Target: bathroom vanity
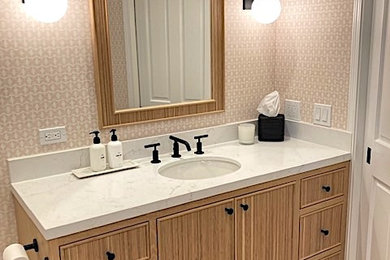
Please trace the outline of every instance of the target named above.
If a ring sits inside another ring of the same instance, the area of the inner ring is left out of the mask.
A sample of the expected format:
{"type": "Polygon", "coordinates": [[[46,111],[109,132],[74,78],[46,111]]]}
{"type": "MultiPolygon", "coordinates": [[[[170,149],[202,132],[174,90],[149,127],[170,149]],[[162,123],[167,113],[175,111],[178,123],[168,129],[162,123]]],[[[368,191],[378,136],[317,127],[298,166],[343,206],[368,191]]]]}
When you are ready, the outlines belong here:
{"type": "MultiPolygon", "coordinates": [[[[204,259],[216,260],[279,259],[342,260],[344,255],[348,198],[350,153],[329,147],[290,138],[282,143],[259,143],[249,146],[239,145],[237,141],[206,147],[206,156],[225,156],[236,160],[242,165],[239,170],[230,174],[209,179],[187,180],[172,179],[159,175],[158,170],[165,164],[177,161],[168,155],[162,155],[163,165],[152,165],[149,158],[139,160],[140,168],[128,171],[81,180],[68,173],[24,181],[12,184],[15,201],[20,243],[29,243],[36,237],[40,247],[39,253],[29,252],[30,260],[41,260],[85,260],[108,259],[130,260],[153,259],[167,260],[204,259]]],[[[183,153],[184,158],[197,157],[191,153],[183,153]]]]}

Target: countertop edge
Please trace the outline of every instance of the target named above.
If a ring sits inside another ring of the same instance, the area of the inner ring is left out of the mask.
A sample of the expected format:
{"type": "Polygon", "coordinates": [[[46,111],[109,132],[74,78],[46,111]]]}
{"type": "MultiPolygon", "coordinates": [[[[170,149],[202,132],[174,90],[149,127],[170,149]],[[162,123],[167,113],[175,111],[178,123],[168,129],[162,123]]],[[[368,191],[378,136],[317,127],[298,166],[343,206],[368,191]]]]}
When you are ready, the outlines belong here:
{"type": "Polygon", "coordinates": [[[52,228],[42,226],[37,218],[24,202],[11,183],[11,192],[41,233],[46,240],[51,240],[103,226],[111,224],[128,219],[137,217],[157,211],[207,198],[229,192],[239,189],[263,183],[298,174],[351,160],[351,152],[345,152],[345,154],[339,155],[334,157],[308,163],[297,166],[268,173],[241,180],[236,181],[189,193],[175,197],[162,200],[116,212],[77,222],[70,224],[52,228]]]}

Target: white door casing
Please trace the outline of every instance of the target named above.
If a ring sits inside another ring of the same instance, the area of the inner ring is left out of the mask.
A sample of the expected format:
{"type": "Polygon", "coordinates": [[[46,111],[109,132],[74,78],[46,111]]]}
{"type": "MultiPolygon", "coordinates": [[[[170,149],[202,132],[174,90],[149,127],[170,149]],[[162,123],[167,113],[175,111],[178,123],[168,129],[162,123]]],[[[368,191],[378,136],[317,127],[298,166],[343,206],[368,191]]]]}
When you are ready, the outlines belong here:
{"type": "MultiPolygon", "coordinates": [[[[366,260],[390,260],[390,29],[389,0],[376,0],[373,15],[373,31],[372,38],[368,95],[367,100],[367,113],[365,142],[366,148],[370,147],[372,151],[371,162],[363,165],[364,171],[362,191],[361,214],[361,219],[362,223],[368,223],[367,228],[367,240],[366,260]]],[[[365,234],[364,228],[361,235],[365,234]]]]}

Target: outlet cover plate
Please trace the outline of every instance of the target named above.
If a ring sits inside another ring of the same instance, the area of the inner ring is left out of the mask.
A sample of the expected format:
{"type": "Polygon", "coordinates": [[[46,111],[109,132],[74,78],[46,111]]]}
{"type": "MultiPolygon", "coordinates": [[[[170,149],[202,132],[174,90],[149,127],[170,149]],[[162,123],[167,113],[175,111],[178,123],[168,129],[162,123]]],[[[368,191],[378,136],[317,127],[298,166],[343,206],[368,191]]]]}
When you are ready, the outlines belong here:
{"type": "Polygon", "coordinates": [[[39,133],[40,143],[42,145],[46,145],[65,142],[67,141],[67,136],[65,126],[61,126],[61,127],[48,128],[44,129],[39,129],[39,133]]]}
{"type": "Polygon", "coordinates": [[[313,123],[319,125],[330,127],[331,127],[331,123],[332,107],[331,105],[314,103],[314,106],[313,123]]]}
{"type": "Polygon", "coordinates": [[[285,118],[288,119],[296,121],[301,121],[301,114],[300,109],[301,105],[301,101],[292,100],[286,99],[285,102],[285,118]]]}

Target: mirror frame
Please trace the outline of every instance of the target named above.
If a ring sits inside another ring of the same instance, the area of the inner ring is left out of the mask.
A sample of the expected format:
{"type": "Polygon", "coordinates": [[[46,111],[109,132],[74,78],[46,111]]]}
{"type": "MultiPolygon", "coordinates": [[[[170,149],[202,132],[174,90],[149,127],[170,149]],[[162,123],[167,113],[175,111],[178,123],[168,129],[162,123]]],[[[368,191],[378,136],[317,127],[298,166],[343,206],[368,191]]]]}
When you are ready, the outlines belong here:
{"type": "Polygon", "coordinates": [[[212,98],[208,100],[188,102],[150,107],[123,109],[125,110],[115,110],[114,100],[110,44],[108,18],[107,1],[113,0],[90,0],[92,42],[94,61],[94,68],[97,102],[99,125],[100,128],[107,128],[116,126],[133,124],[177,118],[211,113],[224,112],[225,100],[224,96],[225,66],[224,9],[224,0],[210,0],[211,8],[211,88],[212,98]]]}

